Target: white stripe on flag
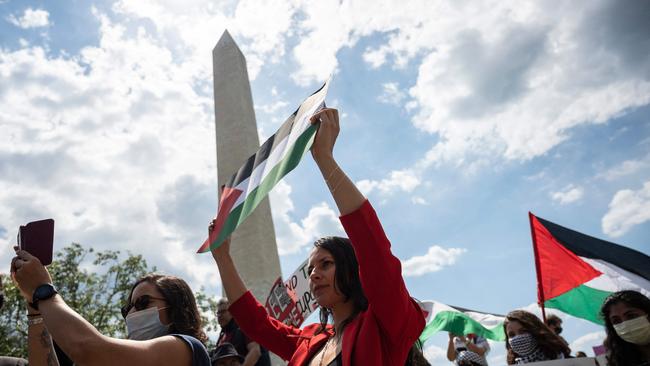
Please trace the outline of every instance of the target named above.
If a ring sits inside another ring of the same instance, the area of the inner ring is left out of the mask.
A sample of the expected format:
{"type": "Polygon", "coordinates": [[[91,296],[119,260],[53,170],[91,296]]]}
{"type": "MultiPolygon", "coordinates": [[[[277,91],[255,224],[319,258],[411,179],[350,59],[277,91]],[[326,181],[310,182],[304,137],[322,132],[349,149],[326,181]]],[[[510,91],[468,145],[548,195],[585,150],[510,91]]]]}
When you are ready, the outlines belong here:
{"type": "MultiPolygon", "coordinates": [[[[307,112],[300,115],[296,115],[299,121],[294,120],[294,126],[290,132],[271,152],[267,159],[256,167],[247,179],[238,184],[235,188],[242,191],[242,193],[233,206],[234,209],[243,203],[251,192],[258,187],[260,183],[264,181],[270,171],[278,164],[285,159],[286,155],[290,152],[298,138],[304,133],[311,124],[309,119],[316,111],[320,107],[321,102],[310,107],[307,112]]],[[[311,97],[321,97],[321,92],[311,97]]]]}
{"type": "Polygon", "coordinates": [[[584,283],[584,285],[599,290],[610,292],[614,292],[629,289],[639,291],[650,298],[650,282],[644,278],[623,269],[606,261],[580,257],[580,258],[599,271],[604,274],[584,283]]]}
{"type": "Polygon", "coordinates": [[[276,146],[271,152],[266,161],[261,177],[256,184],[258,185],[264,180],[271,170],[285,158],[287,154],[290,149],[287,149],[287,145],[293,147],[293,145],[288,145],[289,140],[289,136],[285,136],[276,146]],[[266,162],[271,162],[267,164],[266,162]]]}
{"type": "Polygon", "coordinates": [[[490,314],[474,312],[468,311],[470,312],[464,312],[465,314],[485,327],[485,328],[492,329],[499,326],[502,326],[505,319],[504,317],[500,317],[490,314]]]}

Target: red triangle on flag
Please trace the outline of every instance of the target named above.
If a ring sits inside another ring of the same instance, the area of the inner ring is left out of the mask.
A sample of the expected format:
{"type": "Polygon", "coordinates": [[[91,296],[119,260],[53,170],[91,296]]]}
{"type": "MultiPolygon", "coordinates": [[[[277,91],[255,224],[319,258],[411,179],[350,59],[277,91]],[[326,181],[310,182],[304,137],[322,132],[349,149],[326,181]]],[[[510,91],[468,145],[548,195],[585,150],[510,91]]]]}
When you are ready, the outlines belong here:
{"type": "Polygon", "coordinates": [[[560,295],[589,281],[603,274],[577,256],[558,241],[542,223],[531,213],[529,213],[533,242],[538,281],[538,296],[540,303],[560,295]]]}
{"type": "Polygon", "coordinates": [[[234,205],[239,197],[244,191],[229,187],[224,187],[222,191],[217,215],[212,233],[208,237],[201,246],[197,252],[200,253],[208,250],[213,241],[217,239],[234,205]]]}

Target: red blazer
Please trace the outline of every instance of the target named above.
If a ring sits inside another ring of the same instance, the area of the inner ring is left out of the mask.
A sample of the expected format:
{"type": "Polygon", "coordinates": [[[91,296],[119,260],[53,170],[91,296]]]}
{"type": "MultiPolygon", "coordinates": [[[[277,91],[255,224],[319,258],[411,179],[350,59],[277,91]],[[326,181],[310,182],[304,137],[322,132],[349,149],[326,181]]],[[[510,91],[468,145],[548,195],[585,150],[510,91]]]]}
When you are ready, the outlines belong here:
{"type": "MultiPolygon", "coordinates": [[[[357,210],[340,218],[345,230],[353,245],[359,264],[360,277],[364,291],[369,303],[368,309],[358,315],[344,330],[342,354],[344,366],[371,366],[388,365],[403,366],[409,350],[423,330],[425,323],[420,307],[410,298],[401,274],[401,262],[390,252],[390,244],[370,203],[366,200],[357,210]]],[[[247,292],[230,306],[229,310],[244,333],[257,342],[282,358],[289,361],[288,366],[304,366],[323,346],[332,333],[330,326],[327,331],[315,335],[321,324],[311,324],[301,329],[285,325],[269,316],[263,306],[255,300],[251,293],[247,292]]]]}

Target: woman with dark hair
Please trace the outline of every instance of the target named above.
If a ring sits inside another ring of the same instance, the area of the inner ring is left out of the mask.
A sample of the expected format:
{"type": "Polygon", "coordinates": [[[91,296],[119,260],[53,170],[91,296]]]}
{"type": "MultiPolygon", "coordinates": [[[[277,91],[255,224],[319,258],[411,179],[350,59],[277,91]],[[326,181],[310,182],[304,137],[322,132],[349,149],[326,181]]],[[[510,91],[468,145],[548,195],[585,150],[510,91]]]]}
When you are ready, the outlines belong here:
{"type": "Polygon", "coordinates": [[[560,359],[567,358],[570,354],[570,349],[562,339],[557,335],[535,315],[529,312],[522,310],[515,310],[507,314],[504,323],[504,327],[506,335],[507,364],[523,364],[540,361],[560,359]]]}
{"type": "Polygon", "coordinates": [[[75,364],[92,365],[165,365],[210,366],[210,359],[202,342],[207,339],[201,327],[200,317],[193,293],[185,281],[177,277],[154,274],[146,275],[135,283],[122,310],[128,332],[128,339],[124,340],[108,337],[99,333],[96,328],[68,306],[52,284],[52,280],[47,270],[37,258],[22,250],[18,250],[11,264],[12,276],[28,304],[28,352],[30,365],[59,365],[52,344],[52,338],[75,364]]]}
{"type": "MultiPolygon", "coordinates": [[[[201,319],[193,292],[187,283],[179,277],[152,273],[144,276],[137,280],[132,287],[126,303],[121,310],[129,331],[128,338],[137,340],[150,339],[149,334],[134,326],[129,327],[129,319],[135,317],[145,304],[141,304],[138,309],[138,301],[145,302],[143,296],[148,297],[150,303],[163,300],[166,312],[160,312],[159,315],[166,331],[160,335],[173,334],[186,335],[203,342],[207,341],[207,337],[202,328],[201,319]],[[155,296],[157,291],[161,296],[157,298],[146,294],[148,288],[155,296]],[[164,317],[167,321],[162,321],[164,317]],[[143,295],[139,296],[142,291],[143,295]]],[[[157,306],[159,310],[163,309],[157,306]]]]}
{"type": "Polygon", "coordinates": [[[339,130],[338,110],[324,109],[312,117],[312,123],[320,123],[311,151],[341,214],[340,219],[349,238],[328,237],[317,240],[309,257],[308,272],[311,291],[320,307],[321,324],[313,324],[300,329],[288,326],[271,318],[245,287],[230,256],[228,240],[212,252],[218,267],[226,294],[231,301],[230,311],[243,331],[254,340],[289,362],[289,366],[362,365],[404,365],[409,351],[424,327],[424,319],[418,304],[411,299],[403,281],[400,262],[390,251],[390,244],[372,207],[338,165],[333,156],[333,150],[339,130]]]}
{"type": "Polygon", "coordinates": [[[607,335],[604,344],[608,352],[608,361],[610,366],[641,366],[650,365],[650,299],[640,292],[628,290],[613,293],[607,297],[601,309],[601,314],[604,320],[607,335]]]}

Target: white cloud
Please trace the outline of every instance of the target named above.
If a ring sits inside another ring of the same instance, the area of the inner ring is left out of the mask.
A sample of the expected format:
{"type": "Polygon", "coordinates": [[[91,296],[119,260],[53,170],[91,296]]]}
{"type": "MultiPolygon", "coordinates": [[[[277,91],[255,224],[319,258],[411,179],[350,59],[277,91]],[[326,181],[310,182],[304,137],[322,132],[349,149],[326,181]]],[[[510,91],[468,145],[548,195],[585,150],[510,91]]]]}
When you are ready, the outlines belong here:
{"type": "Polygon", "coordinates": [[[618,191],[611,200],[608,211],[604,216],[601,221],[603,232],[612,237],[620,237],[630,230],[633,226],[641,224],[650,220],[650,181],[646,181],[641,189],[636,191],[628,189],[618,191]]]}
{"type": "Polygon", "coordinates": [[[313,243],[318,238],[332,235],[345,236],[344,232],[337,215],[324,201],[310,208],[308,215],[299,222],[295,222],[290,215],[294,210],[293,202],[290,196],[291,192],[291,186],[284,181],[280,181],[270,194],[271,206],[274,219],[278,249],[280,255],[296,253],[313,243]]]}
{"type": "MultiPolygon", "coordinates": [[[[284,57],[288,41],[297,43],[290,53],[299,68],[291,75],[299,85],[323,80],[340,65],[336,55],[342,48],[353,47],[363,38],[372,40],[363,57],[373,67],[388,65],[398,68],[417,61],[418,76],[405,101],[399,92],[384,100],[403,102],[414,113],[413,124],[422,131],[436,135],[437,142],[416,166],[422,168],[446,162],[471,165],[477,159],[528,160],[542,155],[570,137],[571,130],[580,125],[605,122],[635,107],[650,103],[650,80],[645,71],[650,56],[639,51],[638,43],[646,41],[643,15],[647,10],[647,3],[637,2],[630,5],[605,0],[587,1],[573,4],[570,12],[549,0],[523,5],[516,1],[493,1],[461,3],[389,0],[368,6],[362,2],[309,2],[277,0],[260,3],[252,0],[216,5],[195,1],[179,3],[175,1],[121,0],[114,8],[121,14],[137,19],[147,19],[155,24],[161,42],[207,77],[211,70],[202,53],[213,45],[215,35],[228,27],[247,56],[250,75],[254,79],[265,63],[277,63],[284,57]]],[[[389,94],[397,91],[389,82],[389,94]]]]}
{"type": "Polygon", "coordinates": [[[430,247],[425,255],[412,257],[402,261],[402,270],[404,277],[415,277],[424,275],[424,274],[436,272],[441,270],[445,267],[453,265],[464,252],[468,251],[463,248],[451,248],[447,249],[436,245],[430,247]]]}
{"type": "Polygon", "coordinates": [[[593,356],[593,347],[596,346],[602,345],[607,333],[603,331],[598,331],[592,333],[586,334],[578,338],[570,343],[570,348],[573,354],[579,351],[583,351],[589,356],[593,356]]]}
{"type": "Polygon", "coordinates": [[[424,357],[433,365],[438,364],[441,362],[447,362],[446,354],[447,355],[446,349],[433,345],[428,345],[423,350],[424,357]]]}
{"type": "Polygon", "coordinates": [[[406,93],[401,89],[398,83],[394,82],[389,82],[391,83],[386,83],[382,84],[383,89],[382,93],[378,98],[379,101],[383,103],[391,104],[399,106],[406,97],[406,93]]]}
{"type": "Polygon", "coordinates": [[[50,25],[49,20],[49,13],[45,10],[41,9],[37,9],[27,8],[24,12],[22,16],[18,17],[12,14],[8,16],[7,20],[14,25],[24,29],[41,27],[45,27],[50,25]]]}
{"type": "MultiPolygon", "coordinates": [[[[257,108],[265,113],[270,114],[272,114],[283,108],[284,108],[289,105],[289,103],[285,101],[280,100],[273,103],[257,106],[257,108]]],[[[288,112],[287,114],[291,113],[292,112],[288,112]]]]}
{"type": "MultiPolygon", "coordinates": [[[[572,129],[582,125],[604,123],[635,108],[650,103],[650,78],[646,71],[650,56],[639,51],[639,45],[647,42],[646,21],[641,14],[648,12],[648,2],[636,2],[631,6],[620,2],[601,0],[572,3],[570,12],[551,1],[526,2],[494,0],[479,2],[384,1],[366,7],[360,2],[325,2],[299,7],[306,15],[297,25],[305,35],[293,51],[300,68],[294,77],[301,84],[322,79],[339,64],[336,55],[342,48],[351,47],[364,37],[375,35],[363,58],[373,69],[386,65],[399,69],[417,61],[418,73],[416,82],[410,88],[404,105],[416,114],[412,121],[415,127],[434,136],[436,142],[421,160],[413,164],[413,168],[424,169],[446,163],[479,168],[494,160],[526,161],[543,155],[571,137],[572,129]]],[[[367,190],[376,187],[376,182],[363,182],[367,190]]]]}
{"type": "Polygon", "coordinates": [[[208,3],[197,0],[191,0],[179,2],[174,0],[161,1],[153,0],[120,0],[112,7],[117,13],[133,19],[145,19],[153,23],[158,31],[156,35],[161,43],[174,52],[175,56],[185,60],[187,65],[204,80],[211,80],[212,66],[206,50],[210,50],[215,46],[217,39],[225,29],[229,31],[246,56],[249,76],[254,81],[265,62],[278,63],[285,54],[285,44],[287,37],[293,36],[292,19],[296,11],[294,1],[277,0],[267,1],[243,0],[234,4],[230,2],[208,3]]]}
{"type": "Polygon", "coordinates": [[[418,205],[427,205],[429,204],[428,201],[423,198],[419,196],[415,196],[411,198],[411,202],[418,205]]]}
{"type": "Polygon", "coordinates": [[[570,184],[560,191],[551,193],[550,195],[553,200],[563,205],[575,202],[582,198],[584,193],[584,188],[570,184]]]}
{"type": "Polygon", "coordinates": [[[411,192],[421,184],[421,180],[418,174],[412,170],[409,169],[405,170],[399,170],[391,171],[389,177],[378,181],[370,180],[362,180],[356,183],[363,194],[368,195],[377,189],[382,195],[390,195],[399,191],[407,192],[411,192]]]}
{"type": "MultiPolygon", "coordinates": [[[[193,87],[195,78],[184,64],[174,62],[169,50],[161,46],[142,28],[132,35],[100,13],[95,13],[101,23],[99,45],[85,48],[76,56],[50,56],[40,47],[0,51],[0,69],[4,78],[0,90],[0,122],[3,132],[0,136],[0,204],[8,209],[0,212],[0,221],[6,230],[0,239],[0,248],[11,248],[8,243],[15,238],[12,228],[31,220],[46,217],[56,218],[56,248],[74,241],[98,250],[109,249],[143,253],[149,262],[166,271],[180,274],[195,286],[208,285],[212,288],[220,282],[209,257],[192,254],[204,238],[207,223],[216,208],[216,191],[214,187],[214,139],[203,138],[214,134],[211,96],[199,94],[193,87]]],[[[10,254],[9,250],[1,249],[0,256],[4,263],[10,254]]]]}
{"type": "Polygon", "coordinates": [[[605,172],[598,175],[608,181],[613,181],[633,174],[642,170],[650,168],[650,156],[647,156],[639,160],[628,160],[624,161],[618,165],[611,168],[605,172]]]}

